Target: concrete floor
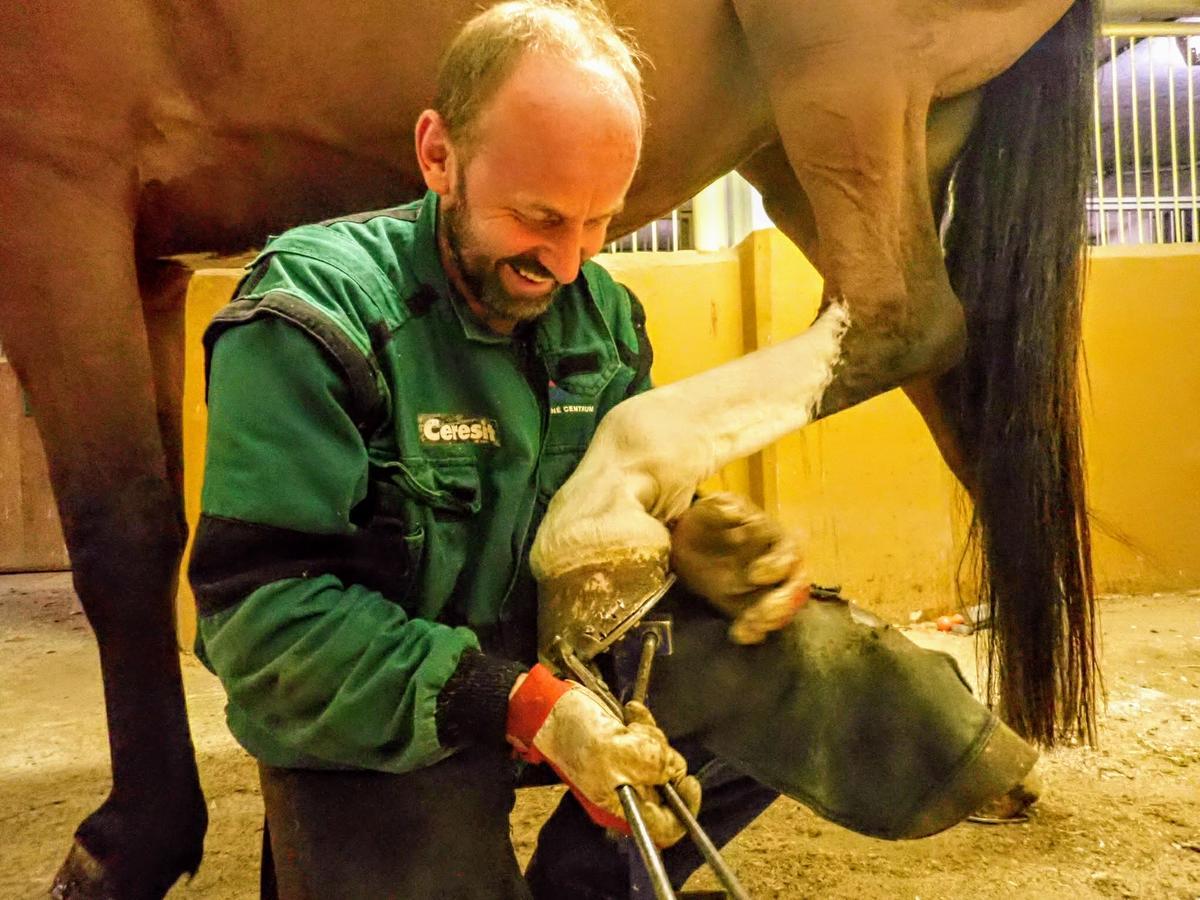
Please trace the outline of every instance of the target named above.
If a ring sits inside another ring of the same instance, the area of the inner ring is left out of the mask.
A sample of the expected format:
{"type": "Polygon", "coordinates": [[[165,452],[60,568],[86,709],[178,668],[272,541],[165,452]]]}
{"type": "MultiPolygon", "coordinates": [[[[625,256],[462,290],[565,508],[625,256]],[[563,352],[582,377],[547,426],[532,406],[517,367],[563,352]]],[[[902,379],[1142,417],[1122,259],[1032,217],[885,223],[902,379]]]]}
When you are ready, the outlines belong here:
{"type": "MultiPolygon", "coordinates": [[[[998,827],[962,825],[922,842],[890,843],[863,838],[826,823],[792,801],[780,800],[729,847],[727,856],[755,898],[1003,898],[1200,898],[1200,592],[1106,599],[1102,606],[1109,705],[1099,749],[1065,748],[1046,755],[1042,764],[1051,788],[1029,825],[998,827]]],[[[107,794],[108,764],[97,657],[90,633],[65,574],[0,577],[0,898],[42,897],[74,827],[107,794]]],[[[211,819],[205,862],[194,882],[177,886],[170,897],[231,900],[256,896],[261,809],[253,765],[225,730],[221,686],[192,657],[184,656],[184,671],[190,715],[211,819]]],[[[511,823],[518,855],[527,859],[540,823],[558,797],[558,788],[522,791],[511,823]]],[[[968,673],[973,671],[974,641],[918,628],[907,633],[918,642],[955,653],[968,673]]],[[[712,877],[700,874],[691,886],[713,887],[712,877]]]]}

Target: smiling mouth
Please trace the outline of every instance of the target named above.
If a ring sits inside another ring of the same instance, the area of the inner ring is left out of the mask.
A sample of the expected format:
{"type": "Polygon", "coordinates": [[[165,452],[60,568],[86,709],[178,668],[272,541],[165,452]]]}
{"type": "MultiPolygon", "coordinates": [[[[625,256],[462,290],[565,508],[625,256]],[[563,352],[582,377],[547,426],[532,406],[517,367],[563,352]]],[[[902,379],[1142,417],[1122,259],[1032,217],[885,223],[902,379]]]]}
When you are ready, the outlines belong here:
{"type": "Polygon", "coordinates": [[[554,284],[555,280],[553,276],[545,273],[536,271],[519,263],[509,262],[509,267],[522,281],[532,286],[538,287],[542,287],[554,284]]]}

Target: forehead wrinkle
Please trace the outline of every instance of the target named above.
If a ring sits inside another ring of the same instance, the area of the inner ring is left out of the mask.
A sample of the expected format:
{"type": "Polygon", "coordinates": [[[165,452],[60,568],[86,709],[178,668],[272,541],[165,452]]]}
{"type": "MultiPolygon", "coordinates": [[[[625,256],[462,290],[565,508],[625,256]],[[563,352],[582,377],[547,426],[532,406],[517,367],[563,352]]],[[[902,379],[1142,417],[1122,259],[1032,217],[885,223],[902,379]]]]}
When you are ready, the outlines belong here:
{"type": "MultiPolygon", "coordinates": [[[[544,215],[567,219],[573,218],[570,213],[551,204],[542,201],[527,200],[523,198],[519,201],[520,205],[530,210],[544,215]]],[[[611,208],[589,217],[596,219],[614,217],[622,211],[625,205],[624,199],[611,208]]]]}

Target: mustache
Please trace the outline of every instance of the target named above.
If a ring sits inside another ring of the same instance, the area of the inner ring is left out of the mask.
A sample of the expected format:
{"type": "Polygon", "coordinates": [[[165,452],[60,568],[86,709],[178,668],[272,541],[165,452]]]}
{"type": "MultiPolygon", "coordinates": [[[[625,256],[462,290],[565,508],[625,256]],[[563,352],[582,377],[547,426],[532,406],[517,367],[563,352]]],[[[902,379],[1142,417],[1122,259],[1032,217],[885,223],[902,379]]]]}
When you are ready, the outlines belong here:
{"type": "Polygon", "coordinates": [[[552,279],[557,286],[558,282],[553,274],[538,261],[536,257],[528,254],[522,254],[500,260],[500,264],[506,264],[523,270],[541,278],[552,279]]]}

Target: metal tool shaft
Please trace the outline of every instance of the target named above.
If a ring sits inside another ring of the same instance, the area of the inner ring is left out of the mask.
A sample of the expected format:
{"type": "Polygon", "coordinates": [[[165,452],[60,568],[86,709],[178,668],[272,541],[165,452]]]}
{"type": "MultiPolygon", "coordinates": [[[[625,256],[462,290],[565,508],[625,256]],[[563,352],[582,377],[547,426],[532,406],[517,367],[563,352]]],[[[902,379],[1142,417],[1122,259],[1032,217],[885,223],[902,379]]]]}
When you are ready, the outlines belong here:
{"type": "Polygon", "coordinates": [[[639,703],[644,703],[648,690],[650,676],[653,660],[661,640],[655,631],[650,631],[645,634],[634,688],[631,699],[639,703]]]}
{"type": "Polygon", "coordinates": [[[651,837],[637,801],[636,794],[630,785],[622,785],[616,788],[626,819],[629,823],[633,839],[646,868],[657,900],[675,900],[676,896],[672,888],[660,854],[651,837]]]}
{"type": "MultiPolygon", "coordinates": [[[[669,806],[684,825],[690,837],[722,885],[734,900],[749,900],[749,896],[714,844],[672,784],[665,784],[662,790],[669,806]]],[[[643,638],[643,644],[632,699],[638,702],[644,702],[648,689],[650,674],[654,658],[658,648],[660,638],[656,631],[648,631],[643,638]]]]}
{"type": "Polygon", "coordinates": [[[749,900],[748,894],[726,862],[718,849],[688,808],[673,785],[667,784],[662,789],[669,806],[684,825],[689,835],[720,882],[733,900],[749,900]]]}

